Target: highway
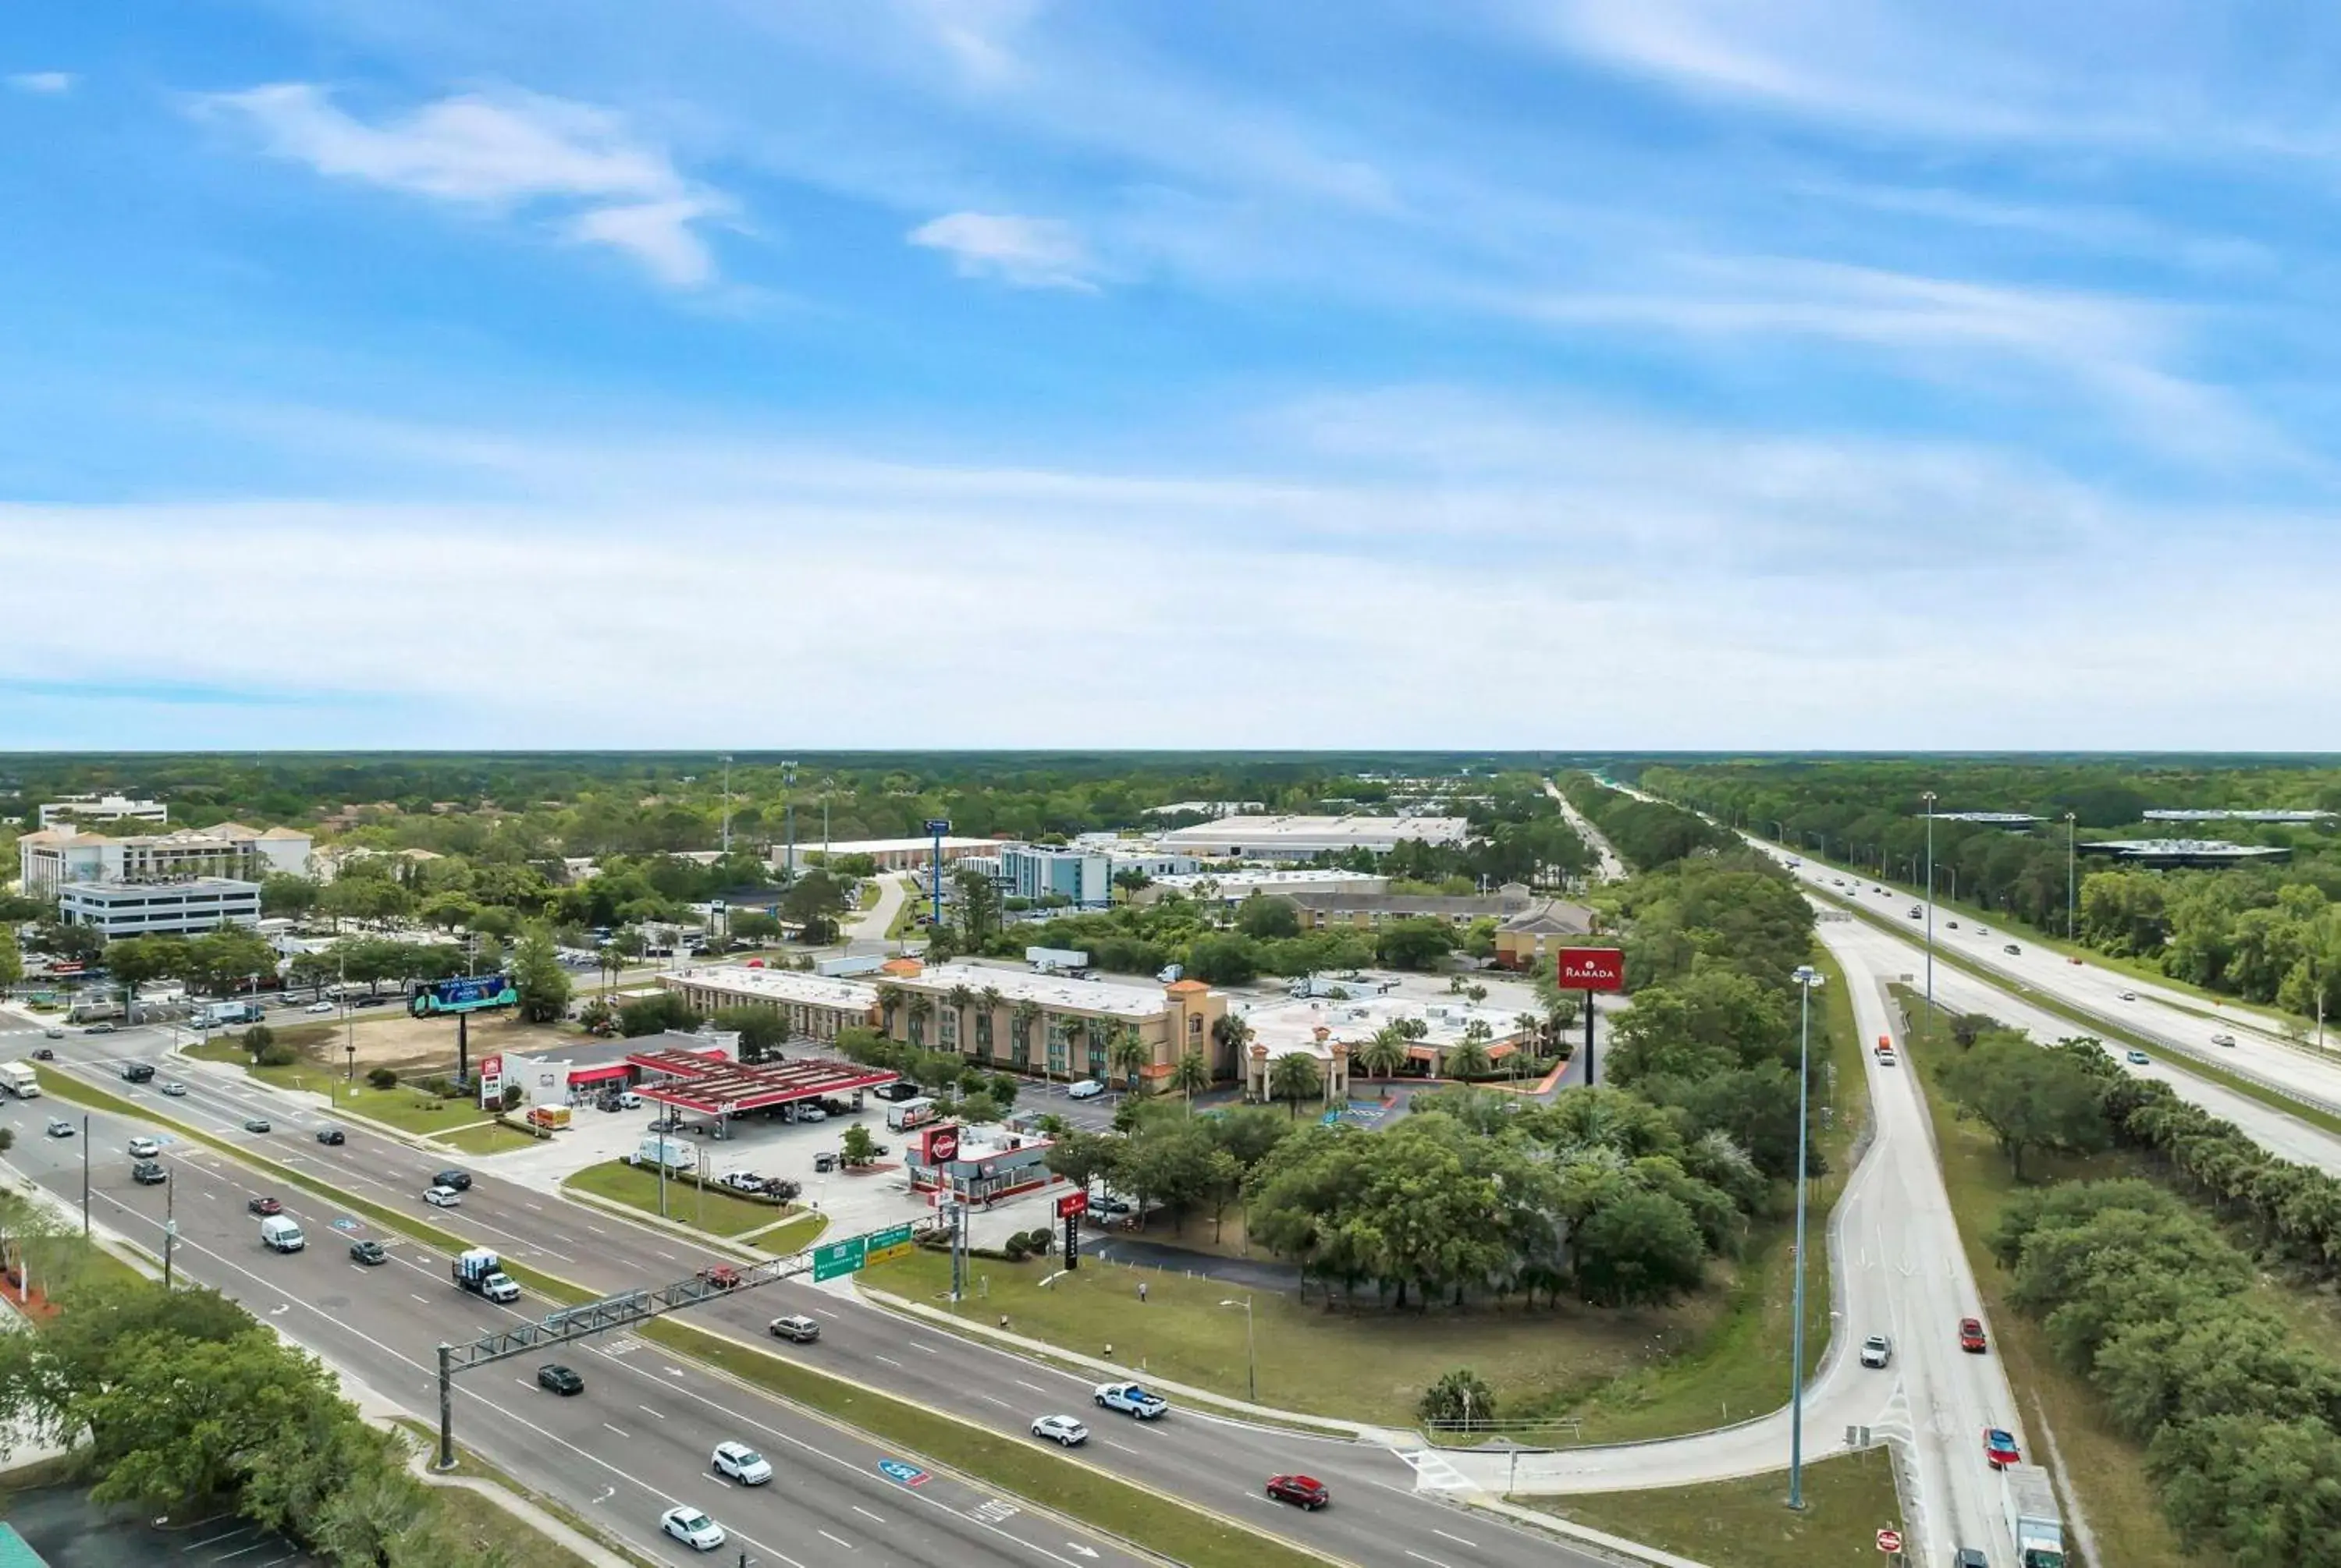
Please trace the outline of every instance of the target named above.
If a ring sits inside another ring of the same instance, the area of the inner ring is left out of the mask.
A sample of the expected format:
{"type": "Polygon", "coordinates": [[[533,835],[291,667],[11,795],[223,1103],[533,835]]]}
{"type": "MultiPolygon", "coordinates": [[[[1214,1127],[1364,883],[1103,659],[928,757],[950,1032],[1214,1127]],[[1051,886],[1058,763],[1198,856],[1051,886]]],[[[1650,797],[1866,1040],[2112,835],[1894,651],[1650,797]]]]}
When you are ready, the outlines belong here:
{"type": "MultiPolygon", "coordinates": [[[[937,1478],[910,1493],[879,1474],[880,1450],[782,1403],[676,1361],[626,1335],[565,1352],[588,1380],[586,1394],[564,1402],[533,1389],[532,1362],[489,1366],[458,1379],[457,1436],[533,1486],[639,1536],[672,1496],[696,1503],[797,1563],[922,1561],[916,1529],[948,1545],[953,1562],[1101,1561],[1067,1549],[1068,1539],[1111,1556],[1110,1543],[937,1478]],[[760,1445],[790,1479],[795,1443],[824,1456],[820,1487],[774,1486],[733,1499],[705,1473],[706,1451],[727,1435],[760,1445]]],[[[1418,1562],[1439,1568],[1596,1563],[1548,1538],[1418,1495],[1407,1464],[1375,1444],[1303,1436],[1179,1409],[1155,1424],[1127,1423],[1089,1404],[1090,1380],[912,1325],[830,1290],[788,1281],[692,1309],[692,1321],[1024,1440],[1034,1416],[1061,1411],[1088,1420],[1094,1435],[1078,1459],[1354,1563],[1418,1562]],[[1267,1474],[1297,1469],[1330,1485],[1335,1504],[1313,1515],[1267,1501],[1260,1489],[1267,1474]],[[824,1335],[815,1347],[782,1346],[762,1333],[771,1317],[801,1311],[819,1317],[824,1335]]],[[[59,1041],[60,1066],[110,1092],[254,1147],[259,1153],[595,1291],[612,1293],[684,1277],[718,1255],[667,1232],[497,1179],[485,1161],[458,1210],[427,1209],[419,1194],[447,1159],[350,1126],[343,1146],[316,1144],[313,1131],[328,1119],[227,1071],[165,1058],[157,1030],[59,1041]],[[117,1077],[125,1059],[156,1061],[158,1084],[177,1075],[190,1091],[175,1100],[117,1077]],[[240,1130],[254,1113],[273,1119],[269,1135],[240,1130]]],[[[262,1251],[243,1200],[264,1183],[228,1159],[183,1143],[165,1151],[179,1185],[180,1260],[191,1276],[219,1286],[427,1421],[436,1421],[433,1348],[549,1309],[533,1297],[501,1310],[453,1286],[443,1254],[398,1241],[395,1264],[365,1271],[346,1260],[337,1214],[295,1190],[277,1194],[315,1238],[308,1253],[283,1258],[262,1251]]],[[[99,1216],[157,1248],[162,1191],[131,1185],[124,1144],[134,1127],[97,1117],[99,1216]]],[[[21,1167],[78,1201],[79,1150],[39,1136],[55,1100],[5,1105],[20,1131],[21,1167]]]]}

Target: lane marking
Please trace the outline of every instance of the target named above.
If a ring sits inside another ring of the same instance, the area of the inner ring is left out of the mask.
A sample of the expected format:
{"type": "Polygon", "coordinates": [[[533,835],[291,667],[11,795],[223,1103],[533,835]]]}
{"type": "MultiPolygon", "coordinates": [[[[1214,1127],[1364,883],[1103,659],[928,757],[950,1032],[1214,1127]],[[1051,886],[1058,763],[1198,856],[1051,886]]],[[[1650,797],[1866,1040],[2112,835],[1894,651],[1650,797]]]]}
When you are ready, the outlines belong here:
{"type": "Polygon", "coordinates": [[[1433,1533],[1474,1550],[1478,1549],[1475,1543],[1434,1527],[1433,1533]]]}
{"type": "Polygon", "coordinates": [[[900,1369],[905,1369],[902,1364],[889,1357],[873,1353],[872,1359],[900,1369]]]}
{"type": "Polygon", "coordinates": [[[622,1439],[629,1439],[631,1434],[612,1424],[604,1422],[603,1425],[608,1430],[618,1435],[622,1439]]]}
{"type": "Polygon", "coordinates": [[[852,1543],[822,1529],[818,1532],[823,1537],[850,1551],[857,1549],[852,1543]]]}
{"type": "Polygon", "coordinates": [[[882,1526],[887,1523],[884,1517],[858,1505],[851,1505],[853,1511],[862,1514],[882,1526]]]}
{"type": "Polygon", "coordinates": [[[666,1416],[656,1410],[645,1404],[638,1404],[638,1408],[659,1419],[665,1420],[666,1416]]]}
{"type": "Polygon", "coordinates": [[[1432,1565],[1432,1568],[1449,1568],[1449,1564],[1442,1563],[1439,1560],[1423,1555],[1410,1549],[1406,1553],[1407,1556],[1432,1565]]]}

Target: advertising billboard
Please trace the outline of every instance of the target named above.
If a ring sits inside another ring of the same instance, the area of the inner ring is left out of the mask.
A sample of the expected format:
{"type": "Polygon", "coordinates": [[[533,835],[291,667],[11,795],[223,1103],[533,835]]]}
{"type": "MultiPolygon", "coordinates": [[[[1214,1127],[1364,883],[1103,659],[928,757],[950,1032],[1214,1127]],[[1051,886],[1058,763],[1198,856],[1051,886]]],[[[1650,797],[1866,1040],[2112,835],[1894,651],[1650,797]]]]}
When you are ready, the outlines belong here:
{"type": "Polygon", "coordinates": [[[1625,963],[1621,948],[1564,948],[1558,953],[1558,983],[1562,989],[1607,992],[1622,991],[1625,987],[1625,963]]]}
{"type": "Polygon", "coordinates": [[[453,978],[423,984],[410,996],[410,1015],[418,1017],[462,1013],[516,1005],[519,996],[509,975],[496,974],[453,978]]]}

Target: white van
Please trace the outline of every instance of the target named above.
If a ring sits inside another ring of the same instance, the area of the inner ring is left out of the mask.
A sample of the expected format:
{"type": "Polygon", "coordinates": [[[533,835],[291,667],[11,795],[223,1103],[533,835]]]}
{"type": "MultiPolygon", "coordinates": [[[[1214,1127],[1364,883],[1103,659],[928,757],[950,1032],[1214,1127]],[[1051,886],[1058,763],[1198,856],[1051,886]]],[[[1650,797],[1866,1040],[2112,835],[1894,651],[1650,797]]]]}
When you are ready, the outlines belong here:
{"type": "Polygon", "coordinates": [[[291,1253],[304,1250],[306,1239],[297,1222],[289,1216],[277,1215],[264,1218],[261,1225],[261,1237],[263,1245],[278,1253],[291,1253]]]}

